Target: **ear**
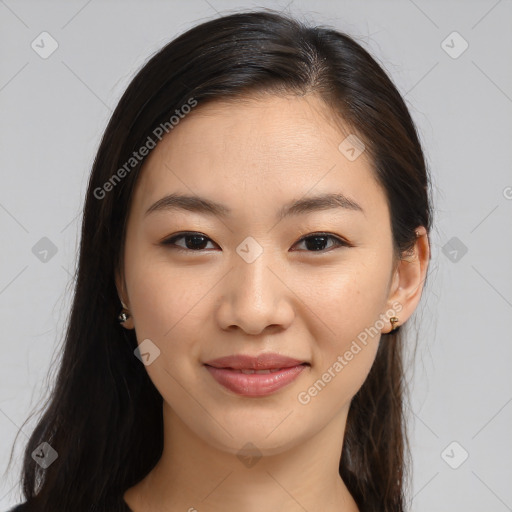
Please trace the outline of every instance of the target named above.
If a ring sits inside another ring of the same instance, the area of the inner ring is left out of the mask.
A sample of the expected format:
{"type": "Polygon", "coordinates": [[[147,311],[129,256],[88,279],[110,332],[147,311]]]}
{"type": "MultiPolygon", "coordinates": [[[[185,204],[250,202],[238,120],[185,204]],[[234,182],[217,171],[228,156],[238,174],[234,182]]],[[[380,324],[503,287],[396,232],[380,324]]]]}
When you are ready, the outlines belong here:
{"type": "Polygon", "coordinates": [[[126,282],[125,284],[124,276],[120,270],[116,268],[115,275],[115,283],[120,302],[121,302],[119,310],[121,311],[121,308],[124,308],[129,311],[129,317],[121,326],[127,329],[134,329],[134,325],[132,313],[130,310],[130,304],[128,300],[126,289],[126,282]]]}
{"type": "MultiPolygon", "coordinates": [[[[426,276],[429,262],[431,256],[428,236],[424,226],[420,226],[415,229],[417,235],[416,242],[413,248],[403,255],[396,268],[393,275],[388,300],[388,307],[397,311],[396,315],[399,319],[398,325],[404,324],[406,320],[410,318],[417,306],[421,297],[426,276]],[[398,312],[397,304],[400,304],[401,308],[398,312]]],[[[392,327],[390,323],[387,325],[388,330],[382,332],[390,332],[392,327]]]]}

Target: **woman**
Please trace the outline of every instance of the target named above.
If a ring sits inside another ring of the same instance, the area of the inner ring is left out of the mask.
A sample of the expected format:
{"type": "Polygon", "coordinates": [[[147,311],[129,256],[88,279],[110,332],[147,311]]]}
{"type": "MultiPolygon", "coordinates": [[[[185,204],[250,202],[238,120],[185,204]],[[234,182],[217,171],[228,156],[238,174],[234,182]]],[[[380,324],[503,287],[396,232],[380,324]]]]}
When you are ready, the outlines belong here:
{"type": "Polygon", "coordinates": [[[289,17],[268,10],[229,15],[198,25],[169,43],[140,70],[121,99],[107,127],[92,170],[85,205],[75,292],[58,379],[50,400],[26,447],[22,479],[25,502],[20,511],[278,510],[403,512],[408,464],[402,364],[402,325],[411,317],[421,298],[430,256],[429,241],[432,219],[428,173],[416,129],[400,94],[377,62],[349,36],[328,28],[308,27],[289,17]]]}

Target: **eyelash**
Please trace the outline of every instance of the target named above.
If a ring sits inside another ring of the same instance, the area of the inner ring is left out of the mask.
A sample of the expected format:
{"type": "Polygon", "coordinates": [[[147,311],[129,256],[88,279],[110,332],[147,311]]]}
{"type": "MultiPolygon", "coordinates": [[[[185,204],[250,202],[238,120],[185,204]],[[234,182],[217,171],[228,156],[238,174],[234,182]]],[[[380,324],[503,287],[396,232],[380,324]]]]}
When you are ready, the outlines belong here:
{"type": "MultiPolygon", "coordinates": [[[[318,237],[327,238],[335,241],[336,245],[332,246],[331,248],[317,251],[305,251],[305,252],[325,254],[334,248],[347,247],[352,247],[354,246],[347,241],[329,233],[321,232],[316,232],[303,237],[295,243],[300,243],[310,238],[314,238],[318,237]]],[[[191,252],[200,253],[205,251],[205,249],[199,249],[197,250],[180,247],[175,245],[175,241],[188,236],[199,236],[214,243],[210,238],[203,234],[198,232],[183,232],[162,241],[161,244],[181,252],[191,252]]]]}

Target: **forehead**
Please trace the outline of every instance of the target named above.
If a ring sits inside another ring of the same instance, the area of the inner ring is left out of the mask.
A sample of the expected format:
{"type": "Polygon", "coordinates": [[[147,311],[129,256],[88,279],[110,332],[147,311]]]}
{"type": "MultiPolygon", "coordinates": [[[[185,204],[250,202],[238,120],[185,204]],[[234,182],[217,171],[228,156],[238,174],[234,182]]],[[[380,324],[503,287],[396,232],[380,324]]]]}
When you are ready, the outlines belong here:
{"type": "Polygon", "coordinates": [[[276,209],[283,203],[306,195],[340,191],[348,196],[356,198],[366,211],[377,205],[385,206],[385,197],[375,179],[371,159],[364,151],[356,160],[350,160],[338,147],[351,133],[318,96],[286,96],[265,95],[241,100],[215,101],[197,106],[175,126],[152,151],[145,161],[133,200],[139,208],[147,207],[165,194],[176,192],[209,196],[236,209],[265,207],[276,209]]]}

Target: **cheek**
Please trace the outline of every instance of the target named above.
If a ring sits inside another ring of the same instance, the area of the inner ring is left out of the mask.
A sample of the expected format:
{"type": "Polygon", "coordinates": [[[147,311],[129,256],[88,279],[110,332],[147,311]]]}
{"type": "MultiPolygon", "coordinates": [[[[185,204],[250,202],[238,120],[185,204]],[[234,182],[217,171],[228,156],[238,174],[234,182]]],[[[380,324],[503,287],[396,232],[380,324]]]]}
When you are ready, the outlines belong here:
{"type": "Polygon", "coordinates": [[[195,317],[200,308],[193,307],[208,292],[203,281],[194,279],[194,272],[190,270],[184,272],[170,267],[152,263],[147,260],[145,264],[133,269],[130,280],[129,291],[138,334],[143,334],[147,337],[163,338],[171,335],[178,327],[191,321],[197,323],[198,319],[195,317]]]}
{"type": "Polygon", "coordinates": [[[387,275],[383,267],[376,265],[364,265],[360,262],[345,266],[342,270],[329,270],[324,277],[317,275],[314,288],[306,294],[305,303],[315,314],[316,321],[310,328],[314,333],[314,337],[317,347],[315,351],[316,375],[329,371],[336,374],[337,383],[345,379],[353,381],[355,387],[361,385],[374,360],[380,337],[382,323],[378,321],[386,303],[386,295],[387,275]]]}
{"type": "Polygon", "coordinates": [[[204,325],[205,312],[204,307],[207,291],[204,280],[194,279],[194,270],[181,271],[153,260],[145,259],[143,264],[132,267],[128,285],[135,323],[135,331],[139,345],[144,339],[149,339],[160,349],[159,357],[151,364],[146,367],[149,376],[156,387],[168,403],[175,405],[184,401],[182,383],[189,381],[191,377],[196,375],[201,353],[201,336],[197,336],[201,325],[204,325]]]}
{"type": "Polygon", "coordinates": [[[306,280],[307,284],[304,288],[304,300],[326,325],[333,336],[340,336],[349,329],[365,329],[369,324],[373,324],[385,305],[387,297],[387,269],[379,265],[368,265],[361,261],[344,264],[336,268],[328,268],[321,272],[316,273],[306,280]]]}

